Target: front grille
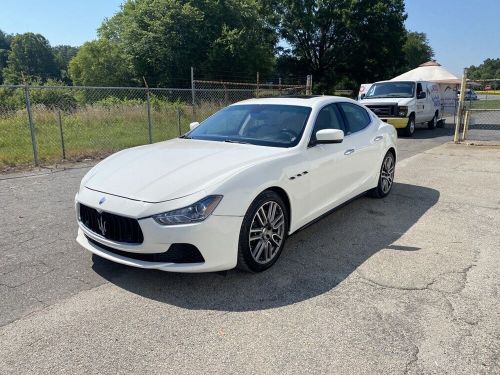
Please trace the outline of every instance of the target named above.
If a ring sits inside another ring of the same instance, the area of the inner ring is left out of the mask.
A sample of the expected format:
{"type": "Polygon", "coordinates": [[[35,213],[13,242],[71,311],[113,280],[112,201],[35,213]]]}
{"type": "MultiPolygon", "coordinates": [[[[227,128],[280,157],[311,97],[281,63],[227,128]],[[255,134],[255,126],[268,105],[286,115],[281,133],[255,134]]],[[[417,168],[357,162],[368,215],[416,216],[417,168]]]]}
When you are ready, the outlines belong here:
{"type": "Polygon", "coordinates": [[[181,243],[172,244],[166,252],[160,253],[135,253],[118,250],[102,244],[87,236],[86,237],[89,242],[111,253],[132,259],[150,262],[186,263],[201,263],[205,262],[204,258],[195,245],[181,243]]]}
{"type": "Polygon", "coordinates": [[[137,220],[105,212],[99,213],[96,209],[80,204],[79,206],[80,220],[84,226],[93,232],[107,239],[118,242],[136,244],[142,243],[144,239],[142,231],[137,220]]]}
{"type": "Polygon", "coordinates": [[[398,106],[396,105],[391,104],[387,105],[367,105],[368,108],[378,116],[380,117],[387,116],[397,116],[398,112],[398,106]]]}

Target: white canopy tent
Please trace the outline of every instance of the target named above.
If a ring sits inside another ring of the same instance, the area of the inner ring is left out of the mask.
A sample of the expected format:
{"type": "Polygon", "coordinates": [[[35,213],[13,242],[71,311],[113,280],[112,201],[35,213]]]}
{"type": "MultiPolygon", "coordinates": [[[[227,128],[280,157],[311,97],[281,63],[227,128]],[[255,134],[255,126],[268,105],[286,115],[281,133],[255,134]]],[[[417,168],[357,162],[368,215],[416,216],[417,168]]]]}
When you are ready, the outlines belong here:
{"type": "Polygon", "coordinates": [[[428,81],[438,83],[441,95],[441,106],[442,108],[441,115],[449,114],[453,114],[455,110],[457,98],[457,91],[460,87],[461,81],[458,77],[448,71],[436,61],[430,61],[425,63],[414,69],[400,75],[392,79],[395,81],[428,81]]]}
{"type": "Polygon", "coordinates": [[[392,79],[396,81],[413,80],[431,81],[432,82],[448,84],[455,84],[459,85],[461,81],[458,77],[448,71],[444,68],[436,61],[429,61],[429,62],[422,64],[418,67],[400,75],[392,79]]]}

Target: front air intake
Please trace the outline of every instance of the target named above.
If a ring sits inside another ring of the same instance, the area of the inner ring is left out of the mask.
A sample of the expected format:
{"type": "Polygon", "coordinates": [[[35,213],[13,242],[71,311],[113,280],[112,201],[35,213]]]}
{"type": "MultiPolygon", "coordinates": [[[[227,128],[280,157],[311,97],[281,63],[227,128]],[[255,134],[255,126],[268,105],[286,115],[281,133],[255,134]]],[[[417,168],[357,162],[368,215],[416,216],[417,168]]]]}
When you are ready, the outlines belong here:
{"type": "Polygon", "coordinates": [[[137,220],[105,212],[100,212],[93,208],[92,208],[79,203],[79,217],[82,224],[92,232],[109,240],[117,242],[132,244],[141,244],[144,239],[142,231],[137,220]]]}

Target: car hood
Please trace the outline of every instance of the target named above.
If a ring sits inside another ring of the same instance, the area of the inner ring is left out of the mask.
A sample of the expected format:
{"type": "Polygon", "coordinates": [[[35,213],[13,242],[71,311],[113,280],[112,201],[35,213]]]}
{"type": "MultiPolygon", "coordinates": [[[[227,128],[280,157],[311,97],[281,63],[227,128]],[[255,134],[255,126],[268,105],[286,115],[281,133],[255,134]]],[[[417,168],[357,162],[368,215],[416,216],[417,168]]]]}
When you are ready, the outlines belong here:
{"type": "Polygon", "coordinates": [[[415,98],[376,98],[372,99],[365,99],[360,101],[360,103],[367,106],[372,105],[396,104],[400,106],[405,106],[410,104],[410,102],[415,98]]]}
{"type": "Polygon", "coordinates": [[[262,161],[276,156],[285,152],[286,148],[281,148],[221,142],[186,139],[176,139],[168,141],[134,148],[122,151],[106,159],[93,168],[84,179],[83,185],[87,188],[101,192],[141,201],[156,203],[179,198],[193,194],[226,179],[239,171],[262,161]]]}

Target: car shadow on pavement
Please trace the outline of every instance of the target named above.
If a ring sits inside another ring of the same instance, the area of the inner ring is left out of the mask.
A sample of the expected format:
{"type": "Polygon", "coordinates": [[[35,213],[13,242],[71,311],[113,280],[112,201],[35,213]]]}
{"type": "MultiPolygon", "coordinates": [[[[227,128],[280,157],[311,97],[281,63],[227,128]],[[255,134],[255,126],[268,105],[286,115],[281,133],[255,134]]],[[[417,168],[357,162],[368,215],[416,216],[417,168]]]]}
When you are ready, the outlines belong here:
{"type": "Polygon", "coordinates": [[[390,196],[380,200],[361,197],[336,210],[325,218],[290,237],[279,260],[271,269],[259,274],[250,274],[234,270],[226,273],[181,274],[144,270],[120,265],[95,256],[93,269],[103,277],[118,286],[141,296],[188,309],[197,309],[227,311],[252,311],[289,305],[318,296],[334,288],[351,274],[356,268],[381,249],[388,249],[396,254],[400,251],[419,251],[414,244],[397,244],[398,239],[422,217],[438,201],[440,193],[436,190],[420,186],[396,183],[390,196]]]}

